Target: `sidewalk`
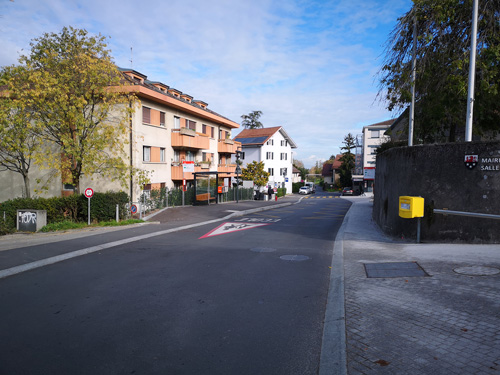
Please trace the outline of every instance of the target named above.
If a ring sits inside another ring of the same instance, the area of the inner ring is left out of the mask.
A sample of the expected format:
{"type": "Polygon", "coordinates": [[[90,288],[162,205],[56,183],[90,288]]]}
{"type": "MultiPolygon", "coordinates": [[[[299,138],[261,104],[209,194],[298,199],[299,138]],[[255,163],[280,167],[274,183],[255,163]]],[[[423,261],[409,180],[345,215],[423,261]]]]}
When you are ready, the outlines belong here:
{"type": "Polygon", "coordinates": [[[372,204],[370,198],[354,197],[348,199],[354,202],[346,218],[343,239],[343,250],[348,374],[500,374],[500,245],[438,244],[418,244],[394,241],[383,234],[371,220],[372,204]],[[413,276],[416,266],[415,261],[429,276],[413,276]],[[384,277],[367,277],[366,264],[371,275],[384,277]]]}

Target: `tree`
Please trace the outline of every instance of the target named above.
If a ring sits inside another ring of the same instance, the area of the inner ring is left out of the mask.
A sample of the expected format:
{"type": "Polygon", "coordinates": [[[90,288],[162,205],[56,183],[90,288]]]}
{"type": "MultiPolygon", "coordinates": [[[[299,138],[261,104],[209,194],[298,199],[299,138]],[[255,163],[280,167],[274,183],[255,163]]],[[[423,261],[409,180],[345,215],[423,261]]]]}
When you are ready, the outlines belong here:
{"type": "Polygon", "coordinates": [[[262,111],[254,111],[246,115],[242,115],[241,118],[243,119],[242,124],[243,127],[247,129],[252,129],[263,128],[263,124],[259,121],[260,116],[262,115],[262,111]]]}
{"type": "Polygon", "coordinates": [[[270,174],[264,170],[264,162],[253,161],[253,162],[248,164],[247,167],[242,169],[242,180],[249,180],[253,181],[254,185],[259,188],[266,185],[268,181],[270,174]]]}
{"type": "Polygon", "coordinates": [[[64,183],[74,185],[77,194],[80,190],[80,180],[83,175],[90,176],[100,174],[125,182],[127,173],[132,173],[125,159],[124,146],[127,142],[128,120],[136,100],[134,96],[128,96],[121,93],[122,78],[121,74],[113,63],[105,43],[105,38],[101,36],[89,36],[86,30],[65,27],[59,34],[47,33],[31,42],[31,51],[29,55],[20,57],[19,61],[22,67],[9,81],[9,95],[31,110],[33,129],[44,142],[43,152],[36,154],[36,162],[44,167],[58,170],[64,183]]]}
{"type": "MultiPolygon", "coordinates": [[[[23,197],[31,198],[31,194],[29,172],[34,154],[37,150],[39,145],[38,138],[33,130],[31,120],[31,114],[24,104],[15,98],[11,100],[4,96],[0,101],[0,171],[8,170],[20,174],[24,181],[23,197]]],[[[0,74],[3,80],[9,81],[7,77],[11,75],[14,69],[4,68],[0,74]]]]}
{"type": "MultiPolygon", "coordinates": [[[[416,77],[415,134],[417,139],[424,143],[442,141],[454,141],[460,139],[457,126],[464,127],[466,115],[471,31],[472,0],[413,0],[413,8],[400,18],[388,41],[384,64],[380,72],[380,96],[386,98],[388,110],[402,111],[411,101],[411,81],[413,49],[413,26],[415,19],[417,24],[416,63],[417,68],[416,77]]],[[[499,86],[500,78],[500,33],[498,32],[500,11],[500,1],[479,1],[479,13],[476,68],[476,89],[474,109],[475,125],[473,129],[475,133],[494,136],[498,131],[500,94],[499,86]]]]}
{"type": "Polygon", "coordinates": [[[356,144],[355,139],[351,133],[348,133],[344,138],[343,142],[344,146],[339,147],[343,151],[341,159],[339,159],[342,163],[339,169],[340,179],[340,183],[342,187],[347,187],[352,185],[352,170],[355,165],[355,157],[351,150],[355,148],[356,144]]]}

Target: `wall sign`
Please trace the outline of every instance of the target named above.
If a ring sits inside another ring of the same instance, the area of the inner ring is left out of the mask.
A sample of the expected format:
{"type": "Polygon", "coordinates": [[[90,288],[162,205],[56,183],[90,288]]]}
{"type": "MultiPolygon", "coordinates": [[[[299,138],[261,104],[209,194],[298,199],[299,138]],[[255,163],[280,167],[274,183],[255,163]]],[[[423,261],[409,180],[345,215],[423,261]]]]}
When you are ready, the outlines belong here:
{"type": "Polygon", "coordinates": [[[465,166],[469,169],[474,169],[480,163],[480,171],[500,171],[500,157],[481,157],[478,155],[474,155],[470,154],[465,156],[464,161],[465,166]]]}

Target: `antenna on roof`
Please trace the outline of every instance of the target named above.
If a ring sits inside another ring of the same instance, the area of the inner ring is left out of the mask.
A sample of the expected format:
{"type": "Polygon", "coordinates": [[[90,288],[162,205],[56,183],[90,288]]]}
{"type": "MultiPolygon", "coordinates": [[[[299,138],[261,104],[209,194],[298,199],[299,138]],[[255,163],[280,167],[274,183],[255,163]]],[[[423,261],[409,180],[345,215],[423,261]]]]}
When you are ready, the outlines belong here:
{"type": "Polygon", "coordinates": [[[134,48],[130,47],[130,53],[131,55],[130,60],[131,68],[133,68],[133,49],[134,48]]]}

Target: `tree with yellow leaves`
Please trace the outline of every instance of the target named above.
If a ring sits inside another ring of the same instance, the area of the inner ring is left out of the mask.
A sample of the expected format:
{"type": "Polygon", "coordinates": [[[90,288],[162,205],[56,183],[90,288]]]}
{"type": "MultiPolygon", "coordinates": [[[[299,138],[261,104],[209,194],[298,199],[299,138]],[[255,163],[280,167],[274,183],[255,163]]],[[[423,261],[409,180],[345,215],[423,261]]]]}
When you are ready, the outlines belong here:
{"type": "Polygon", "coordinates": [[[80,180],[82,176],[102,175],[124,183],[131,172],[123,147],[128,141],[129,117],[137,99],[133,96],[123,94],[120,88],[123,83],[122,76],[113,62],[103,36],[90,36],[86,30],[65,27],[59,34],[47,33],[31,42],[31,54],[19,58],[20,68],[8,80],[8,96],[30,110],[33,131],[45,145],[34,156],[36,163],[46,168],[59,170],[63,183],[73,185],[76,192],[80,193],[80,180]]]}

